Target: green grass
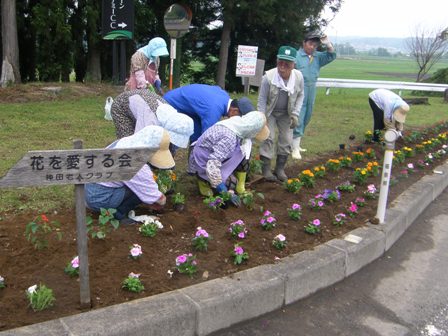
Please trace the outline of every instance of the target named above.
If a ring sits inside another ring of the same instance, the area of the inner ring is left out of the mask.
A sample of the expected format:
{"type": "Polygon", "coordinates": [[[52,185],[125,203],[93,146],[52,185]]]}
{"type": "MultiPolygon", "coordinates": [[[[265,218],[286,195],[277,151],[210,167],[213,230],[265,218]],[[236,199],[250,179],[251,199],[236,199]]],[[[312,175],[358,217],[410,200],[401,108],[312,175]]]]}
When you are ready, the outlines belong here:
{"type": "MultiPolygon", "coordinates": [[[[418,69],[415,61],[409,58],[385,58],[380,57],[360,58],[355,58],[341,57],[321,69],[320,76],[326,78],[337,78],[354,79],[377,80],[402,81],[413,81],[415,82],[418,69]]],[[[433,73],[439,69],[448,67],[448,60],[443,60],[435,65],[429,73],[433,73]]]]}
{"type": "MultiPolygon", "coordinates": [[[[73,140],[77,138],[83,139],[85,148],[102,148],[115,139],[114,127],[113,123],[104,119],[104,103],[107,95],[89,96],[75,100],[69,96],[64,100],[17,104],[0,104],[0,176],[5,175],[8,170],[30,150],[73,149],[73,140]]],[[[304,159],[318,157],[319,153],[337,150],[340,143],[348,144],[348,137],[352,134],[356,136],[356,141],[362,142],[364,133],[372,128],[372,113],[368,104],[368,93],[372,90],[354,89],[332,89],[329,96],[325,96],[325,89],[318,89],[314,113],[301,145],[309,150],[304,155],[304,159]]],[[[13,188],[0,190],[0,212],[13,211],[50,211],[74,206],[73,186],[54,186],[50,187],[13,188]]],[[[405,126],[405,130],[428,126],[440,121],[448,120],[448,108],[442,97],[430,97],[430,105],[420,105],[412,106],[405,126]]],[[[404,65],[399,62],[378,64],[371,60],[363,62],[356,60],[347,69],[343,60],[338,60],[323,69],[322,76],[331,77],[325,71],[330,70],[334,74],[336,69],[328,69],[333,66],[340,70],[346,69],[347,76],[335,75],[342,78],[368,78],[366,74],[373,70],[373,64],[378,68],[390,72],[400,72],[407,73],[409,64],[404,65]]],[[[180,178],[185,178],[186,151],[182,150],[176,156],[177,167],[180,178]]],[[[186,178],[180,192],[190,189],[194,182],[186,178]]],[[[251,94],[250,98],[256,107],[257,94],[251,94]]],[[[403,92],[403,97],[411,97],[410,92],[403,92]]],[[[382,79],[397,80],[386,76],[382,79]]]]}

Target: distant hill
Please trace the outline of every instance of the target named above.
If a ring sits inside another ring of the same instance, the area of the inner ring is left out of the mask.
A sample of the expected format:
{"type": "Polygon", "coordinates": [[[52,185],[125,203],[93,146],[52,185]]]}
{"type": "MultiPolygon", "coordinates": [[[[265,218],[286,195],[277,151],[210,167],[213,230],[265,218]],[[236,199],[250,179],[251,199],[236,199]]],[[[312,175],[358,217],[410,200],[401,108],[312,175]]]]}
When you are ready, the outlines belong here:
{"type": "Polygon", "coordinates": [[[408,53],[405,40],[408,38],[397,38],[375,37],[344,36],[330,36],[331,42],[339,44],[348,43],[357,51],[368,51],[372,49],[382,48],[386,48],[389,52],[394,53],[400,52],[404,53],[408,53]]]}

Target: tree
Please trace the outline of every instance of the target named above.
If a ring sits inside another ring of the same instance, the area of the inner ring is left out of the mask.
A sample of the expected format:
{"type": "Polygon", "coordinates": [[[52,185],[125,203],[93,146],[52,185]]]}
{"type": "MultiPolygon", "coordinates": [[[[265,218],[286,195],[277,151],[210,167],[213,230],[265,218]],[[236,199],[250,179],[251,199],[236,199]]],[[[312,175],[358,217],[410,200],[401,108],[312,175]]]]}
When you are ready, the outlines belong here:
{"type": "Polygon", "coordinates": [[[435,64],[440,60],[444,53],[448,51],[448,27],[444,29],[440,29],[430,30],[419,27],[416,27],[414,36],[408,39],[406,43],[411,55],[416,61],[419,69],[417,75],[417,82],[420,82],[426,76],[433,66],[435,64]]]}
{"type": "Polygon", "coordinates": [[[16,10],[16,0],[1,0],[1,21],[2,43],[2,85],[6,85],[10,80],[14,83],[21,83],[19,56],[18,37],[17,31],[16,10]],[[11,69],[12,66],[12,74],[6,76],[7,68],[11,69]]]}

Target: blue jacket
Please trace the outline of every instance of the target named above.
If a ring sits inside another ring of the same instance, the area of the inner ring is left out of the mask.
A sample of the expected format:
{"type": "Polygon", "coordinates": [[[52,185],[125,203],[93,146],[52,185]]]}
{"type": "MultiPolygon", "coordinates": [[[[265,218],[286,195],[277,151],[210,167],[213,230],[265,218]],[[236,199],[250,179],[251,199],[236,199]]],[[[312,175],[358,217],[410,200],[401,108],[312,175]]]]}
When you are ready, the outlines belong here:
{"type": "Polygon", "coordinates": [[[166,93],[163,97],[167,102],[181,113],[188,115],[194,120],[194,132],[190,139],[190,144],[195,141],[210,127],[219,121],[222,117],[227,115],[230,97],[229,94],[218,86],[214,86],[202,84],[192,84],[177,88],[166,93]]]}

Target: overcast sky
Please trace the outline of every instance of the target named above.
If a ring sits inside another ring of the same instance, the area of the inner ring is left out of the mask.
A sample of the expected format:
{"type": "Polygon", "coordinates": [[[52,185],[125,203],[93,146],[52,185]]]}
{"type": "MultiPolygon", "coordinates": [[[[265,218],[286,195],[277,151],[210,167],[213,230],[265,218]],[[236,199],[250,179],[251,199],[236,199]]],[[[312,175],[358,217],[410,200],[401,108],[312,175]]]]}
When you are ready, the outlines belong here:
{"type": "Polygon", "coordinates": [[[425,29],[444,28],[448,27],[448,0],[343,0],[341,9],[325,31],[326,34],[334,37],[341,36],[391,37],[406,37],[414,35],[415,27],[419,25],[425,29]]]}

